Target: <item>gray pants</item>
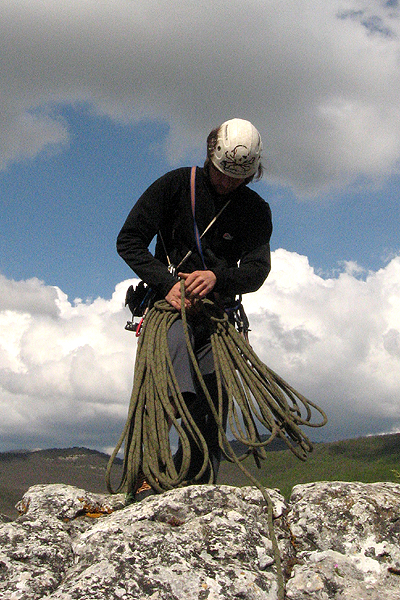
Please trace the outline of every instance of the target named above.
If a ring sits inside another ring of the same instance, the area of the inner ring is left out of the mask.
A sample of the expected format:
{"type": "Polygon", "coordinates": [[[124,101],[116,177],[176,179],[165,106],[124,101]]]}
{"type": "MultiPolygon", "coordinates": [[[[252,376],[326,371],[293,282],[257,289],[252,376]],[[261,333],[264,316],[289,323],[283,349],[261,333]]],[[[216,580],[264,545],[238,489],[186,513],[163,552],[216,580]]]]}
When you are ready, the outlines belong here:
{"type": "MultiPolygon", "coordinates": [[[[180,389],[190,413],[205,439],[209,453],[213,471],[212,480],[216,481],[221,458],[221,452],[218,442],[218,428],[204,393],[200,386],[193,368],[187,347],[182,321],[179,319],[173,323],[168,332],[168,345],[175,373],[180,389]]],[[[217,401],[217,387],[208,323],[201,319],[193,319],[188,322],[191,343],[202,375],[215,406],[217,401]]],[[[193,479],[200,470],[203,462],[203,456],[195,441],[191,439],[191,462],[187,479],[193,479]]],[[[174,458],[176,466],[179,470],[182,459],[182,448],[180,442],[174,458]]],[[[224,407],[223,424],[226,429],[227,396],[224,391],[224,407]]],[[[201,479],[195,483],[207,482],[210,478],[210,472],[208,468],[201,479]]]]}

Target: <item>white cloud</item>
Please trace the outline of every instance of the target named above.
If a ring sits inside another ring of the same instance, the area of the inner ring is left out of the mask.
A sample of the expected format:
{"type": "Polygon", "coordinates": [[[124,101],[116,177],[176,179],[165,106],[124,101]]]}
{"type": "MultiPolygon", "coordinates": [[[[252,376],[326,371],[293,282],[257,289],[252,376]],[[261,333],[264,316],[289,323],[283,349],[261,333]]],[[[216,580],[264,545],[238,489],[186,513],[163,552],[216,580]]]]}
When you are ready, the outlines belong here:
{"type": "MultiPolygon", "coordinates": [[[[245,296],[245,305],[251,324],[251,343],[262,360],[302,393],[325,409],[331,423],[323,430],[307,432],[313,439],[338,439],[400,429],[400,257],[394,258],[384,269],[369,273],[362,279],[356,265],[348,264],[336,278],[324,279],[316,274],[305,257],[281,249],[273,253],[273,269],[268,280],[257,293],[245,296]]],[[[119,283],[111,300],[97,299],[89,303],[71,302],[61,291],[36,281],[13,282],[0,278],[0,409],[2,416],[0,431],[3,450],[24,447],[84,445],[97,448],[110,448],[116,443],[127,415],[136,345],[135,336],[123,329],[130,312],[124,308],[125,291],[132,280],[119,283]],[[4,301],[4,290],[18,285],[20,304],[12,310],[4,301]],[[31,311],[32,285],[37,291],[31,311]]]]}
{"type": "Polygon", "coordinates": [[[46,287],[42,282],[35,278],[23,282],[10,280],[0,274],[0,307],[2,311],[9,310],[18,313],[44,314],[55,317],[59,311],[56,303],[57,293],[56,288],[50,287],[46,287]]]}
{"type": "Polygon", "coordinates": [[[307,258],[282,250],[274,252],[272,273],[262,290],[247,301],[254,330],[252,336],[255,349],[267,364],[330,414],[332,423],[327,431],[337,430],[355,436],[357,432],[365,434],[369,428],[376,431],[383,427],[400,429],[400,397],[398,391],[400,386],[399,353],[400,319],[400,258],[393,259],[384,269],[369,273],[361,280],[353,263],[335,279],[324,279],[318,276],[310,266],[307,258]]]}
{"type": "Polygon", "coordinates": [[[0,92],[2,99],[2,116],[0,120],[0,165],[34,155],[43,148],[66,143],[68,135],[67,124],[57,117],[57,106],[83,101],[96,113],[128,122],[150,119],[166,121],[171,127],[169,144],[171,162],[178,161],[194,146],[203,146],[205,131],[236,114],[252,120],[262,132],[269,175],[272,180],[309,192],[331,185],[345,185],[361,176],[377,178],[397,170],[400,151],[399,86],[399,13],[397,3],[374,0],[339,0],[332,4],[319,0],[260,1],[219,3],[207,1],[184,3],[173,0],[116,0],[112,2],[43,0],[39,2],[0,0],[2,51],[0,58],[0,92]]]}
{"type": "Polygon", "coordinates": [[[103,436],[116,438],[124,418],[131,387],[136,345],[135,336],[124,330],[126,319],[124,304],[125,294],[129,281],[119,284],[110,300],[97,299],[87,304],[78,301],[71,304],[59,288],[46,286],[37,280],[14,282],[2,277],[0,283],[0,406],[3,417],[0,427],[3,445],[14,447],[83,444],[101,447],[103,436]],[[12,309],[6,293],[7,289],[18,289],[18,301],[12,309]]]}

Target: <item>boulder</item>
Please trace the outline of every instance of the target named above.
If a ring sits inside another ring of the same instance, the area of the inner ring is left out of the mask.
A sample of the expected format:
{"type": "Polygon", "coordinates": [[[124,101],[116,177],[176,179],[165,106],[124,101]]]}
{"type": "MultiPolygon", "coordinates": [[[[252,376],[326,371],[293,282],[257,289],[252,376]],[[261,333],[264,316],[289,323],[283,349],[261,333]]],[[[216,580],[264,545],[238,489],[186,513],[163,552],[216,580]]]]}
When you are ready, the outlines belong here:
{"type": "MultiPolygon", "coordinates": [[[[149,497],[140,503],[124,506],[124,497],[93,494],[67,485],[40,485],[30,488],[17,506],[20,515],[14,522],[0,522],[0,600],[130,600],[220,600],[275,600],[278,596],[277,567],[268,527],[268,513],[265,501],[259,489],[211,485],[192,486],[149,497]]],[[[321,599],[398,600],[400,587],[400,485],[389,483],[370,484],[330,482],[296,486],[288,503],[277,490],[267,490],[273,505],[274,528],[286,584],[286,597],[291,600],[321,599]]]]}
{"type": "Polygon", "coordinates": [[[345,600],[400,600],[400,485],[392,483],[378,483],[368,484],[360,483],[326,482],[295,486],[290,499],[291,509],[288,515],[288,522],[296,552],[296,563],[293,568],[291,577],[287,585],[287,598],[291,600],[302,600],[311,596],[316,599],[327,600],[331,598],[345,600]]]}

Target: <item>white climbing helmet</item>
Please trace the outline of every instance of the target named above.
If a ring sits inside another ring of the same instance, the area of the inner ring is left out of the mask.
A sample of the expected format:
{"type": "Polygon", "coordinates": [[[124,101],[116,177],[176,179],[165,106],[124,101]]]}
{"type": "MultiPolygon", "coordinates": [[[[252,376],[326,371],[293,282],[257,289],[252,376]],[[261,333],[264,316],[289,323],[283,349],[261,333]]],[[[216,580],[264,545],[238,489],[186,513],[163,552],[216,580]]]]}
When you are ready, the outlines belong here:
{"type": "Polygon", "coordinates": [[[261,159],[262,147],[261,137],[258,131],[249,121],[236,118],[225,122],[220,126],[215,149],[210,158],[214,166],[223,173],[233,178],[247,178],[253,176],[257,171],[259,167],[261,159]]]}

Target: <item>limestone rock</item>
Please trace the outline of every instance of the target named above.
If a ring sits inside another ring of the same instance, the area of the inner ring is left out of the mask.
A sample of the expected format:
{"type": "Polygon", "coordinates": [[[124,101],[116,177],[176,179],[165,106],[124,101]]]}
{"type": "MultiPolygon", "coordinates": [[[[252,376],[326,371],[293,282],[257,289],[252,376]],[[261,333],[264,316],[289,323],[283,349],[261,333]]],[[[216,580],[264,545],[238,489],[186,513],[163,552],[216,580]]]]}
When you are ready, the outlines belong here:
{"type": "Polygon", "coordinates": [[[63,579],[67,571],[74,563],[73,541],[78,533],[92,527],[93,521],[90,516],[110,514],[115,507],[123,508],[122,497],[113,497],[91,494],[73,487],[61,485],[38,485],[29,489],[17,506],[21,516],[15,521],[0,525],[0,600],[31,600],[45,597],[56,589],[63,579]]]}
{"type": "MultiPolygon", "coordinates": [[[[124,507],[123,497],[92,494],[66,485],[41,485],[30,488],[18,505],[21,516],[12,522],[0,522],[0,600],[224,600],[277,600],[277,567],[268,528],[267,509],[261,493],[255,487],[237,488],[226,486],[193,486],[150,497],[140,503],[124,507]]],[[[286,596],[288,600],[391,600],[400,599],[400,485],[388,483],[370,484],[332,482],[296,486],[288,504],[277,490],[267,490],[273,502],[274,527],[286,580],[286,596]]]]}
{"type": "Polygon", "coordinates": [[[293,489],[288,521],[296,551],[296,563],[287,586],[287,597],[291,600],[302,600],[311,596],[316,600],[327,600],[332,598],[339,600],[374,600],[400,600],[400,485],[389,483],[364,484],[360,483],[326,482],[297,486],[293,489]]]}

